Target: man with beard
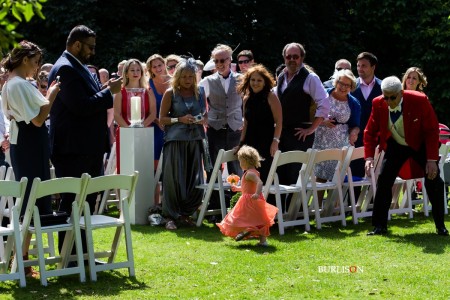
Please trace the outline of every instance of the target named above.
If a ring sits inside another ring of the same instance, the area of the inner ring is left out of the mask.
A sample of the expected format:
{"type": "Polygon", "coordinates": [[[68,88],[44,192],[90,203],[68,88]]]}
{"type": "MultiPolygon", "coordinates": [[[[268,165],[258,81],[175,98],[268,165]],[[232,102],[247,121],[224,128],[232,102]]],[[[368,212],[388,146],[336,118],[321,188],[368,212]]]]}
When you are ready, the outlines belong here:
{"type": "MultiPolygon", "coordinates": [[[[282,152],[296,150],[308,151],[306,150],[312,147],[314,140],[314,133],[316,129],[324,119],[328,119],[329,108],[330,106],[327,92],[325,90],[319,77],[308,67],[303,63],[305,56],[305,51],[303,46],[298,43],[289,43],[284,48],[282,53],[286,67],[280,74],[277,79],[277,93],[281,103],[283,118],[283,128],[279,148],[282,152]]],[[[283,167],[283,172],[279,171],[281,184],[291,184],[296,182],[299,175],[301,164],[290,164],[283,167]]]]}
{"type": "MultiPolygon", "coordinates": [[[[102,90],[98,81],[93,78],[86,65],[90,57],[95,54],[96,36],[95,32],[82,24],[72,29],[67,39],[66,49],[54,65],[49,75],[49,82],[53,82],[56,78],[60,78],[62,92],[58,94],[50,113],[50,136],[51,158],[57,177],[81,177],[82,173],[87,173],[94,177],[102,175],[103,155],[109,148],[107,121],[107,110],[113,106],[113,94],[120,92],[122,78],[107,81],[107,87],[102,90]]],[[[75,198],[73,194],[62,194],[59,210],[71,213],[71,205],[75,198]]],[[[91,194],[87,199],[92,213],[94,211],[96,196],[91,194]]],[[[60,251],[64,238],[64,233],[59,232],[59,245],[60,251]]],[[[86,253],[85,239],[83,237],[83,249],[86,253]]]]}

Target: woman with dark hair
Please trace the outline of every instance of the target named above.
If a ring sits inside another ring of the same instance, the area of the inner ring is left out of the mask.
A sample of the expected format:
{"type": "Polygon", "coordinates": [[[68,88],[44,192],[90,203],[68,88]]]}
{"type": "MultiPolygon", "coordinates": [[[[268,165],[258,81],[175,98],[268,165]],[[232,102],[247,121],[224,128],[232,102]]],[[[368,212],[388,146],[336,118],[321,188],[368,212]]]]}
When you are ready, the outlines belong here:
{"type": "Polygon", "coordinates": [[[190,58],[188,60],[182,59],[177,65],[172,80],[172,87],[165,92],[162,100],[160,114],[160,123],[165,126],[165,130],[163,154],[163,195],[164,200],[162,204],[163,214],[167,218],[166,229],[171,230],[178,229],[174,221],[191,226],[195,224],[190,217],[198,208],[201,204],[203,191],[195,187],[204,182],[202,163],[202,141],[205,137],[206,111],[206,104],[204,92],[197,85],[196,75],[197,67],[194,59],[190,58]]]}
{"type": "Polygon", "coordinates": [[[267,178],[272,162],[272,157],[278,149],[282,128],[282,111],[281,104],[276,94],[271,91],[275,84],[273,76],[264,66],[259,64],[252,67],[245,73],[241,82],[237,88],[238,92],[244,95],[243,102],[244,112],[244,122],[239,147],[245,144],[256,149],[264,160],[261,161],[260,174],[261,181],[265,182],[267,178]]]}
{"type": "MultiPolygon", "coordinates": [[[[12,166],[17,179],[27,177],[30,183],[27,188],[20,215],[24,214],[32,181],[36,176],[43,180],[50,179],[50,170],[49,166],[50,156],[48,129],[44,124],[59,90],[59,83],[52,82],[45,98],[27,79],[35,74],[39,68],[42,61],[42,50],[36,45],[28,41],[22,41],[3,59],[2,64],[5,69],[9,71],[9,77],[2,90],[2,104],[5,115],[11,120],[10,129],[10,150],[12,166]]],[[[39,209],[40,214],[52,214],[51,197],[38,199],[36,203],[39,209]]]]}
{"type": "MultiPolygon", "coordinates": [[[[28,41],[22,41],[3,59],[1,63],[5,70],[9,71],[9,77],[2,90],[2,104],[4,113],[10,120],[10,153],[12,166],[17,179],[27,177],[29,181],[22,204],[20,215],[24,215],[30,193],[32,180],[37,177],[44,181],[50,179],[50,152],[48,130],[44,124],[59,90],[59,83],[52,81],[45,98],[41,93],[27,78],[33,76],[39,68],[42,61],[42,50],[36,45],[28,41]]],[[[41,215],[52,213],[52,206],[51,197],[43,197],[35,201],[41,215]]],[[[25,272],[27,276],[36,276],[34,270],[30,267],[26,267],[25,272]]],[[[28,254],[24,253],[24,258],[28,260],[28,254]]]]}

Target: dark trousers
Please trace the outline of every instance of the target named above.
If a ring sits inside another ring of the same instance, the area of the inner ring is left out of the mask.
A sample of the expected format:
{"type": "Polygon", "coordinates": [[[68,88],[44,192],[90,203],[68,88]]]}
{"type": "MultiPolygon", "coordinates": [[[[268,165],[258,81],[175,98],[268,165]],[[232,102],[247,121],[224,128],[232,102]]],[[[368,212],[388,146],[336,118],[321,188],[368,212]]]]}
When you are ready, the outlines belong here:
{"type": "MultiPolygon", "coordinates": [[[[427,162],[425,144],[417,151],[408,146],[404,146],[397,143],[394,139],[390,138],[387,142],[387,149],[383,161],[380,174],[377,181],[377,189],[373,209],[372,224],[377,227],[387,227],[388,215],[390,206],[392,199],[392,188],[396,178],[404,162],[409,158],[413,158],[424,170],[427,162]]],[[[436,227],[440,228],[444,226],[444,184],[439,174],[439,167],[438,173],[434,180],[430,180],[425,174],[425,187],[432,206],[432,213],[436,227]]]]}
{"type": "MultiPolygon", "coordinates": [[[[310,148],[312,148],[313,143],[315,134],[308,135],[305,140],[298,140],[298,137],[294,135],[297,131],[292,128],[283,128],[283,131],[280,140],[279,150],[283,152],[297,150],[306,151],[310,148]]],[[[300,169],[301,169],[302,165],[301,163],[295,163],[291,164],[288,164],[280,167],[278,172],[279,179],[281,184],[285,184],[287,185],[296,183],[298,178],[300,169]]],[[[311,125],[305,124],[303,128],[309,127],[311,125]]]]}
{"type": "MultiPolygon", "coordinates": [[[[52,156],[52,162],[55,168],[55,173],[56,177],[75,177],[79,178],[83,173],[87,173],[92,177],[96,177],[101,176],[103,165],[103,154],[89,155],[56,155],[52,156]]],[[[72,204],[75,199],[75,195],[73,194],[63,193],[61,196],[59,211],[63,211],[69,214],[72,212],[72,204]]],[[[91,213],[94,213],[97,195],[95,193],[87,196],[86,200],[89,204],[91,213]]],[[[65,235],[65,232],[59,232],[58,237],[58,246],[60,251],[61,251],[65,235]]],[[[84,230],[81,234],[83,246],[83,253],[87,252],[86,240],[84,230]]],[[[72,251],[73,255],[75,252],[75,246],[72,251]]]]}
{"type": "MultiPolygon", "coordinates": [[[[215,164],[219,150],[222,149],[226,150],[230,150],[239,145],[241,134],[241,130],[234,131],[230,128],[216,130],[210,126],[207,131],[207,135],[209,144],[209,149],[212,163],[215,164]]],[[[237,175],[242,176],[242,171],[240,167],[239,161],[228,162],[227,165],[228,173],[237,175]]],[[[218,192],[214,191],[213,192],[210,199],[209,209],[215,209],[220,208],[220,204],[218,192]]],[[[211,172],[207,172],[207,178],[209,182],[211,176],[211,172]]],[[[231,198],[230,194],[227,198],[231,198]]]]}

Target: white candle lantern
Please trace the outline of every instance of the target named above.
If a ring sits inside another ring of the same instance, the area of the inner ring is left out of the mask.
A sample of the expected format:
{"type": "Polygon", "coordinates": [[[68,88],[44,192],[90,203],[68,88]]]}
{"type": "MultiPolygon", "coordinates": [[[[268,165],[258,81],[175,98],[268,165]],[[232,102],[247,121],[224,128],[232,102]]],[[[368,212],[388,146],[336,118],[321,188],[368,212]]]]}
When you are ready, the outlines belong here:
{"type": "Polygon", "coordinates": [[[130,127],[143,127],[143,121],[145,117],[145,105],[144,101],[145,89],[143,88],[127,88],[127,105],[128,111],[127,117],[130,123],[130,127]]]}

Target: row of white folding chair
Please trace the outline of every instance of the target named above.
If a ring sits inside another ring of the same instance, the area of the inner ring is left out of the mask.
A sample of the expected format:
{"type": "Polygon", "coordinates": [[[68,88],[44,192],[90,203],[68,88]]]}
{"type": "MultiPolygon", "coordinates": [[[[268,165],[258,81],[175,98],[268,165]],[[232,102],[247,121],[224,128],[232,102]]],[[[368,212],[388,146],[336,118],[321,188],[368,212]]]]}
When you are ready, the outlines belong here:
{"type": "MultiPolygon", "coordinates": [[[[22,250],[21,235],[19,221],[19,207],[16,205],[11,208],[11,212],[9,220],[9,224],[5,227],[0,226],[0,235],[2,252],[0,256],[0,281],[11,280],[19,280],[20,287],[25,287],[26,283],[23,260],[22,250]],[[9,270],[11,256],[14,256],[14,260],[18,268],[9,270]],[[3,242],[3,237],[7,237],[6,242],[3,242]]],[[[20,203],[24,196],[28,180],[26,178],[22,178],[20,182],[12,181],[0,180],[0,195],[6,197],[15,197],[18,201],[15,203],[20,203]]]]}
{"type": "MultiPolygon", "coordinates": [[[[132,175],[108,175],[92,178],[86,174],[79,178],[58,178],[40,182],[39,178],[34,179],[21,229],[23,253],[28,253],[31,234],[35,234],[38,248],[37,258],[24,261],[24,266],[39,266],[41,285],[47,285],[47,278],[55,276],[74,274],[79,274],[81,283],[85,281],[84,261],[88,260],[90,268],[90,279],[96,282],[97,276],[96,272],[120,268],[128,268],[130,276],[134,276],[134,262],[131,239],[131,231],[129,217],[129,206],[134,193],[138,177],[138,171],[132,175]],[[39,216],[39,210],[35,205],[36,199],[46,195],[51,195],[55,193],[70,193],[75,194],[76,198],[72,206],[72,213],[67,224],[41,226],[40,219],[32,216],[39,216]],[[121,213],[119,218],[100,215],[91,215],[89,205],[85,200],[87,195],[104,191],[113,188],[123,190],[125,195],[121,201],[121,213]],[[59,232],[66,231],[66,236],[59,256],[46,257],[43,248],[43,233],[50,233],[59,232]],[[94,251],[93,230],[100,228],[108,228],[113,226],[116,230],[110,248],[106,251],[94,251]],[[121,263],[115,261],[122,233],[125,232],[126,255],[127,259],[121,263]],[[88,253],[83,255],[80,229],[85,229],[87,238],[88,253]],[[99,266],[95,265],[95,258],[108,257],[108,263],[99,266]],[[77,267],[68,268],[68,263],[75,259],[77,263],[77,267]],[[57,269],[47,269],[47,265],[58,263],[57,269]],[[71,255],[72,248],[75,243],[76,255],[71,255]],[[30,225],[33,218],[34,224],[30,225]],[[84,217],[80,216],[84,211],[84,217]]],[[[17,270],[18,266],[15,259],[12,268],[13,272],[17,270]]]]}
{"type": "MultiPolygon", "coordinates": [[[[118,190],[108,190],[98,196],[97,201],[95,208],[94,214],[103,214],[104,211],[108,204],[114,204],[118,205],[120,196],[118,190]]],[[[105,154],[104,159],[104,175],[116,174],[117,161],[116,150],[116,142],[114,142],[110,150],[109,156],[107,159],[107,154],[105,154]]]]}

